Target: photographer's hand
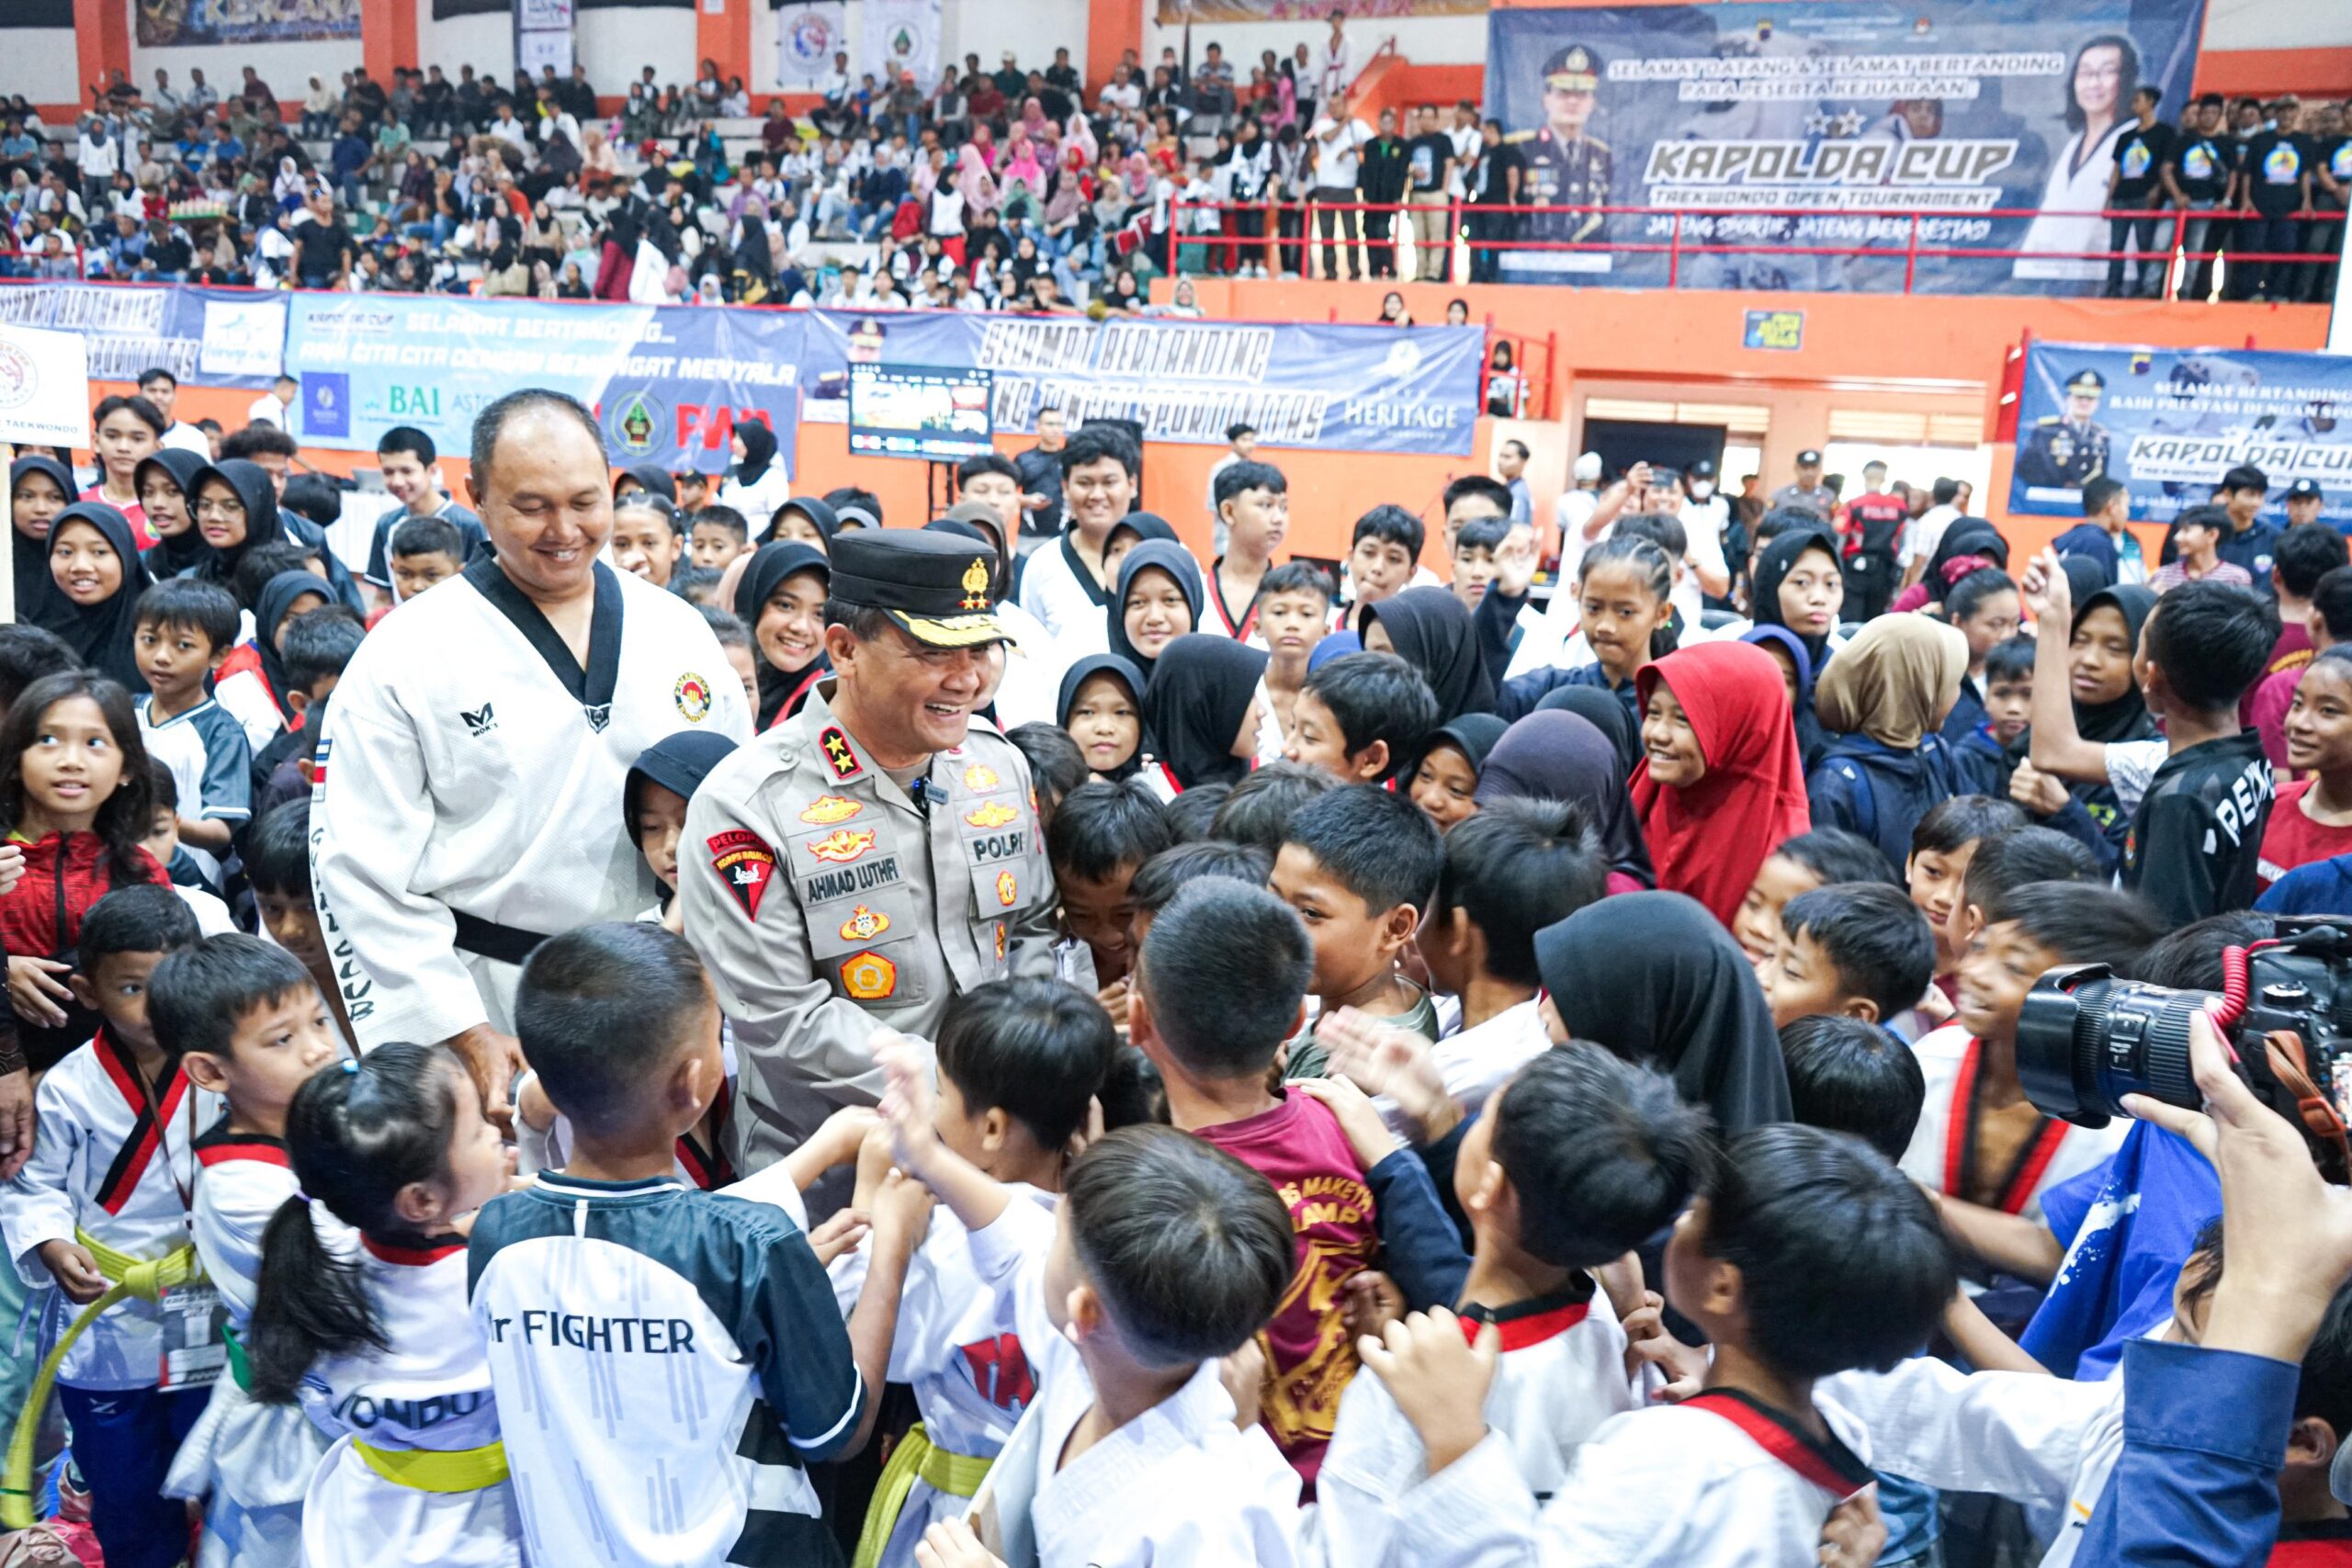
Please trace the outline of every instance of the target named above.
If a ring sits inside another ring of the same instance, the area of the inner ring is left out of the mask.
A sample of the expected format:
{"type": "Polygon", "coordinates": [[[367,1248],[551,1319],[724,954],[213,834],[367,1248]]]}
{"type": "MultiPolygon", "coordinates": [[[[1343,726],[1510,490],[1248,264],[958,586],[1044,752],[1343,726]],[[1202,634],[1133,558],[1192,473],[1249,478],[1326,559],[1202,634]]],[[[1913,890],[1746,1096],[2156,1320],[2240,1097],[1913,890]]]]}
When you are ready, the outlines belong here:
{"type": "Polygon", "coordinates": [[[2123,1110],[2188,1140],[2212,1162],[2221,1177],[2226,1244],[2223,1275],[2214,1293],[2202,1342],[2207,1348],[2233,1350],[2299,1363],[2333,1298],[2352,1270],[2352,1194],[2322,1179],[2301,1131],[2261,1101],[2234,1071],[2229,1050],[2209,1015],[2201,1012],[2190,1023],[2190,1060],[2195,1080],[2207,1103],[2204,1113],[2183,1110],[2138,1094],[2123,1098],[2123,1110]]]}

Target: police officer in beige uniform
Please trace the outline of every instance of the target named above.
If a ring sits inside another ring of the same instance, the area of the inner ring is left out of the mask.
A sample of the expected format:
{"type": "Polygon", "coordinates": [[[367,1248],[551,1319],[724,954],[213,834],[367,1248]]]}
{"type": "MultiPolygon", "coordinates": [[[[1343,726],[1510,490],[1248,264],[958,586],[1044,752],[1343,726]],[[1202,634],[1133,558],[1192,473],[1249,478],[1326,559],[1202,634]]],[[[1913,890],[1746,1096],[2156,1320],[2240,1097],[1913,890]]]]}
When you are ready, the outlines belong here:
{"type": "Polygon", "coordinates": [[[741,1062],[733,1135],[741,1167],[756,1170],[792,1150],[840,1105],[876,1103],[883,1083],[868,1045],[877,1027],[931,1039],[956,993],[1007,976],[1051,976],[1055,898],[1030,773],[1023,756],[987,722],[972,722],[990,679],[989,650],[1006,635],[990,610],[999,558],[984,546],[950,533],[854,531],[833,541],[825,644],[833,670],[798,713],[723,761],[692,798],[678,859],[684,932],[710,970],[741,1062]]]}

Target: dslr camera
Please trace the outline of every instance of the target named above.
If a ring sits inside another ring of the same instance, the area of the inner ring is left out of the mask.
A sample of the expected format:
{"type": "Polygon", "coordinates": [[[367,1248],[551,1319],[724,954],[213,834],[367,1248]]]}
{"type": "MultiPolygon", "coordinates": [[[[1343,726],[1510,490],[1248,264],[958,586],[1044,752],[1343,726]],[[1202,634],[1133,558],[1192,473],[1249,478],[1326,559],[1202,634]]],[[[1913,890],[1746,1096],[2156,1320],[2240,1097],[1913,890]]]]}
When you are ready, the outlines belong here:
{"type": "Polygon", "coordinates": [[[2237,1055],[2237,1073],[2265,1102],[2306,1131],[2332,1180],[2344,1182],[2346,1108],[2352,1105],[2352,919],[2281,917],[2273,939],[2224,951],[2224,992],[2177,989],[2117,978],[2105,964],[2067,964],[2043,973],[2029,992],[2017,1026],[2017,1058],[2020,1084],[2034,1106],[2047,1115],[2095,1129],[2121,1114],[2120,1099],[2134,1093],[2191,1110],[2203,1104],[2189,1065],[2189,1024],[2199,1010],[2209,1010],[2237,1055]]]}

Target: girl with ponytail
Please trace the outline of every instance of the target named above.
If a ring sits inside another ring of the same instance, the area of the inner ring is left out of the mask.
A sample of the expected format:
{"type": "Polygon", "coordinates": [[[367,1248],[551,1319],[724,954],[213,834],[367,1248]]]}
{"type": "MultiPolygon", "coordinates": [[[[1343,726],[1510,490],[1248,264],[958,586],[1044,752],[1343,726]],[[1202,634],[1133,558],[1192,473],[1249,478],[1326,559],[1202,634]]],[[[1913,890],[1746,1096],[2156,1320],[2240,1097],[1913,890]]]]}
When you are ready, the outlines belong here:
{"type": "Polygon", "coordinates": [[[445,1046],[393,1043],[318,1073],[296,1093],[287,1115],[287,1153],[301,1190],[267,1224],[248,1344],[253,1397],[266,1402],[298,1401],[335,1440],[312,1478],[303,1506],[302,1561],[318,1568],[390,1568],[414,1563],[506,1568],[521,1562],[521,1550],[485,1355],[469,1312],[465,1231],[475,1210],[505,1189],[511,1161],[460,1059],[445,1046]],[[358,1256],[339,1258],[322,1242],[314,1206],[359,1232],[358,1256]]]}

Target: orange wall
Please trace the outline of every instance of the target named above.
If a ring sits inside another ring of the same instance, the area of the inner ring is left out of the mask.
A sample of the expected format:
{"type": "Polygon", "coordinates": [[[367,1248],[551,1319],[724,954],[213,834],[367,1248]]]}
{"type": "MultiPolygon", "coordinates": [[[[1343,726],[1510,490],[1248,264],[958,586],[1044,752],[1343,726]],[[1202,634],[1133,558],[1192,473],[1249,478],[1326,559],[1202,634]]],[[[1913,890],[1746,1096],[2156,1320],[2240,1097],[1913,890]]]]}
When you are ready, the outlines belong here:
{"type": "MultiPolygon", "coordinates": [[[[1441,321],[1448,298],[1466,298],[1475,321],[1556,344],[1552,391],[1564,425],[1523,427],[1532,445],[1566,450],[1579,434],[1587,395],[1769,400],[1774,412],[1763,452],[1767,478],[1791,471],[1797,449],[1825,444],[1830,406],[1946,412],[1973,404],[1990,438],[2006,351],[2025,334],[2055,341],[2316,350],[2325,339],[2325,308],[1977,298],[1649,292],[1499,285],[1400,285],[1417,320],[1441,321]],[[1747,351],[1741,345],[1744,310],[1794,309],[1806,313],[1802,349],[1791,352],[1747,351]]],[[[1450,457],[1265,449],[1291,479],[1294,552],[1329,557],[1343,554],[1352,521],[1376,503],[1403,503],[1434,525],[1443,486],[1463,472],[1487,472],[1495,422],[1480,419],[1470,457],[1450,457]]],[[[1262,320],[1370,321],[1377,313],[1384,285],[1208,280],[1198,283],[1199,300],[1213,317],[1262,320]]],[[[926,469],[919,463],[847,455],[844,426],[802,424],[794,469],[808,492],[853,483],[876,491],[893,525],[923,517],[926,469]]],[[[1143,504],[1164,516],[1206,555],[1205,476],[1223,446],[1150,443],[1146,446],[1143,504]]],[[[181,392],[180,418],[212,416],[235,429],[253,393],[188,386],[181,392]]],[[[1989,492],[1976,499],[1976,511],[2004,522],[2009,457],[1996,447],[1989,492]]],[[[312,452],[317,468],[344,474],[373,463],[367,454],[312,452]]],[[[2054,531],[2046,520],[2021,519],[2012,531],[2020,545],[2036,545],[2054,531]]],[[[462,495],[463,459],[444,458],[444,472],[462,495]]],[[[998,442],[1009,453],[1030,445],[1025,436],[998,442]]],[[[93,394],[130,389],[101,384],[93,394]]]]}

